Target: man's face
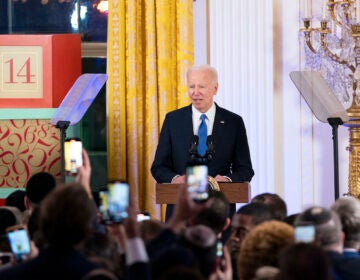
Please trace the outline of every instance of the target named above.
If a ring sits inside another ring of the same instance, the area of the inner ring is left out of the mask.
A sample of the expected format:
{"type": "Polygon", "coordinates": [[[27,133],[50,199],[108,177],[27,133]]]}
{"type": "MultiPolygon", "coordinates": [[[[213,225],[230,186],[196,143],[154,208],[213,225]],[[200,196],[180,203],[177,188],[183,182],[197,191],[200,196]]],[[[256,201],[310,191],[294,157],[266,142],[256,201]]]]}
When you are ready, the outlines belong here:
{"type": "Polygon", "coordinates": [[[213,81],[212,78],[211,72],[207,70],[198,70],[188,73],[187,80],[188,94],[191,99],[193,106],[198,110],[203,113],[207,111],[211,107],[213,103],[213,98],[216,93],[218,88],[218,84],[213,81]]]}
{"type": "Polygon", "coordinates": [[[232,219],[232,223],[231,224],[232,228],[232,232],[228,242],[228,244],[231,254],[235,256],[240,249],[240,247],[241,243],[247,234],[254,226],[252,222],[252,217],[248,215],[240,214],[235,214],[232,219]]]}

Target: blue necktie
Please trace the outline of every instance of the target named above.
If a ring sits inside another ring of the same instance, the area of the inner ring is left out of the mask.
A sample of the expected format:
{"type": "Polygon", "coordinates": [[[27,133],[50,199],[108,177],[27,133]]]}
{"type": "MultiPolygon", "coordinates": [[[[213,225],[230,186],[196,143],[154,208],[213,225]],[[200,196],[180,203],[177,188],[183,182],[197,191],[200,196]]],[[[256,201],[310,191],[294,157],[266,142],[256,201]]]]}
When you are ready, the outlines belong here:
{"type": "Polygon", "coordinates": [[[204,156],[207,149],[206,141],[207,139],[207,127],[205,119],[206,119],[206,115],[204,114],[202,114],[200,118],[201,118],[201,122],[198,131],[199,140],[198,149],[198,153],[201,155],[199,156],[204,156]]]}

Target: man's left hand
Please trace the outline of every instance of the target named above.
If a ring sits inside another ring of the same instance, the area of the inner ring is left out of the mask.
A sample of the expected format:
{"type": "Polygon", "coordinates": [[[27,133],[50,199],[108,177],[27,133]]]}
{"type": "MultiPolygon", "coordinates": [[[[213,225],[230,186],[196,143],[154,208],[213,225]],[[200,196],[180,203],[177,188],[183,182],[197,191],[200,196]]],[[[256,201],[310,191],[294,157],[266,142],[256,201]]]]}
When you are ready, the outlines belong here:
{"type": "Polygon", "coordinates": [[[219,175],[217,175],[214,179],[218,182],[231,182],[229,179],[229,178],[219,175]]]}

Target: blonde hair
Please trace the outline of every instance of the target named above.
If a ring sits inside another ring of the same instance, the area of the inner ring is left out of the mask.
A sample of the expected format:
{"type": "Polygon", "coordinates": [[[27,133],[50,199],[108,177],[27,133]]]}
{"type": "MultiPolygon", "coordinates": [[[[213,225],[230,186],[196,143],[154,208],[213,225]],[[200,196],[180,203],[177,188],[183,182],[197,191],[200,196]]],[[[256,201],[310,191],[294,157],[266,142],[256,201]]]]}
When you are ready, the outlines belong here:
{"type": "Polygon", "coordinates": [[[258,225],[247,234],[241,245],[241,249],[239,253],[237,262],[238,274],[239,279],[253,279],[257,269],[263,266],[269,266],[278,267],[277,257],[279,252],[288,245],[293,244],[294,242],[294,228],[284,222],[272,220],[274,221],[266,221],[258,225]]]}

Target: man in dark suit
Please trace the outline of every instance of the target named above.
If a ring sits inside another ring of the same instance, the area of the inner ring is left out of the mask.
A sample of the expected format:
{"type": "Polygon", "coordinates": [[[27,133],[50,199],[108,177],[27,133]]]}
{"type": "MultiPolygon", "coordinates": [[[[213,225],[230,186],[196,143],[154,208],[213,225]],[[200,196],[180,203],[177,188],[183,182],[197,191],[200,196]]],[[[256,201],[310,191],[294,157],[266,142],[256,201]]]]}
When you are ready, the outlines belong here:
{"type": "MultiPolygon", "coordinates": [[[[218,78],[217,71],[212,67],[208,65],[192,66],[187,73],[187,80],[188,94],[191,100],[191,105],[179,109],[168,113],[164,121],[161,131],[158,145],[154,160],[151,169],[152,175],[158,183],[185,183],[185,176],[186,168],[190,162],[191,156],[194,156],[194,152],[192,147],[197,145],[197,138],[193,135],[198,135],[198,131],[202,114],[206,115],[205,123],[206,121],[208,139],[207,146],[207,151],[204,155],[200,155],[195,151],[195,157],[199,159],[203,159],[208,166],[208,174],[213,177],[219,182],[250,182],[254,174],[251,161],[245,126],[242,118],[236,114],[218,106],[214,101],[214,96],[216,95],[218,87],[218,78]]],[[[166,215],[168,220],[171,211],[168,211],[171,205],[168,205],[166,215]]]]}

